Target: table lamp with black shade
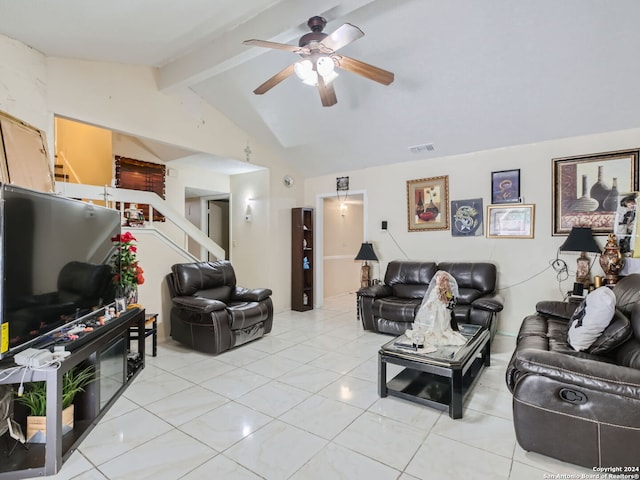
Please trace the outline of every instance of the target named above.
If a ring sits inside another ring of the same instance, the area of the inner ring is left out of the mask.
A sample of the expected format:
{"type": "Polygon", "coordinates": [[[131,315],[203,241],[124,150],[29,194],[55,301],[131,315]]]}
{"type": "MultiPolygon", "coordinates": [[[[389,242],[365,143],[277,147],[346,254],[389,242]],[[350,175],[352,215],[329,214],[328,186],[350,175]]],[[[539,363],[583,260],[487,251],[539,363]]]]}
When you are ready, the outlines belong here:
{"type": "Polygon", "coordinates": [[[593,237],[592,230],[590,227],[573,227],[569,235],[563,244],[559,247],[559,251],[582,252],[577,260],[576,283],[582,284],[582,286],[588,288],[591,282],[590,275],[591,262],[586,252],[589,252],[601,254],[601,250],[593,237]]]}
{"type": "Polygon", "coordinates": [[[361,270],[361,287],[369,286],[371,281],[370,276],[370,267],[368,263],[370,261],[378,261],[378,259],[371,243],[365,241],[361,246],[359,251],[354,260],[364,261],[361,270]]]}

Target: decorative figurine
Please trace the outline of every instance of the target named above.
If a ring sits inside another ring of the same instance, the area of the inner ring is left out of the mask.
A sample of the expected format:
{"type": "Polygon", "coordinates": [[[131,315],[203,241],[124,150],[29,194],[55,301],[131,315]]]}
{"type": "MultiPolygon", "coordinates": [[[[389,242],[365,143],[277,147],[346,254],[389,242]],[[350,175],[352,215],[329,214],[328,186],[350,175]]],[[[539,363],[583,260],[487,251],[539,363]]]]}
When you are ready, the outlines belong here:
{"type": "Polygon", "coordinates": [[[603,251],[600,257],[600,264],[605,274],[605,279],[606,285],[611,286],[615,285],[617,282],[619,273],[624,265],[624,257],[621,252],[616,240],[616,236],[613,234],[609,234],[607,242],[603,251]]]}
{"type": "Polygon", "coordinates": [[[143,212],[138,207],[136,203],[131,203],[129,208],[125,209],[124,214],[126,221],[126,226],[142,226],[145,220],[143,212]]]}
{"type": "Polygon", "coordinates": [[[453,321],[452,310],[459,292],[457,282],[447,271],[437,271],[430,283],[425,296],[413,324],[413,331],[423,331],[425,336],[425,344],[438,345],[462,345],[466,343],[466,338],[457,331],[457,323],[455,330],[452,326],[453,321]]]}

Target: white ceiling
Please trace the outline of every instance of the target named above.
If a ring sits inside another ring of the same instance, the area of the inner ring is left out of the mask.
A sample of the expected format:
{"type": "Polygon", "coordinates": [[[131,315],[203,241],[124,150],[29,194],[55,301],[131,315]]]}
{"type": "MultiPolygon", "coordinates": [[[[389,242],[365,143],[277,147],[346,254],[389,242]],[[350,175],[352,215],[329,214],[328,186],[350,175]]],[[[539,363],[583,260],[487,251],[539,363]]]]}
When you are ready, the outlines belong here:
{"type": "Polygon", "coordinates": [[[52,56],[157,66],[159,88],[168,92],[181,88],[192,89],[255,138],[277,150],[307,175],[329,174],[373,166],[601,132],[640,127],[640,60],[640,1],[636,0],[247,0],[111,0],[107,2],[89,2],[85,0],[0,0],[0,32],[52,56]],[[294,75],[260,97],[251,92],[261,83],[299,58],[291,52],[244,46],[242,40],[253,38],[293,44],[307,31],[306,19],[317,14],[328,19],[327,34],[347,21],[361,28],[366,35],[339,52],[395,73],[395,82],[386,87],[344,70],[334,84],[339,104],[322,108],[316,89],[301,84],[294,75]],[[411,154],[407,147],[433,142],[435,151],[411,154]]]}

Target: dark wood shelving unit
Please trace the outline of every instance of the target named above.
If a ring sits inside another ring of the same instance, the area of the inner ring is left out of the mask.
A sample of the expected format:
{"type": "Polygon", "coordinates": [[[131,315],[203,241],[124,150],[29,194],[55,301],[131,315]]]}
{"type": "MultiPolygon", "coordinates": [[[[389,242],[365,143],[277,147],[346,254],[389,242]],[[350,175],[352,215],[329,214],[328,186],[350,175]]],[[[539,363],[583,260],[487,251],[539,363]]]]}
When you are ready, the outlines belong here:
{"type": "Polygon", "coordinates": [[[314,224],[314,208],[300,207],[292,209],[292,257],[291,277],[292,281],[291,290],[291,309],[297,311],[305,311],[313,309],[314,301],[314,236],[313,232],[314,224]]]}

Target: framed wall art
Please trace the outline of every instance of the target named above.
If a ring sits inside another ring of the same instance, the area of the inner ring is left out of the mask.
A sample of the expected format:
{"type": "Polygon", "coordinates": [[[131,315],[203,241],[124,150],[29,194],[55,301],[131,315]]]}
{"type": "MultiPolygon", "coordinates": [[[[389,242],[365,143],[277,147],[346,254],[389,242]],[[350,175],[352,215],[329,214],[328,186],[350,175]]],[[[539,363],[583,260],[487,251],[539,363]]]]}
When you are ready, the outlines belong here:
{"type": "Polygon", "coordinates": [[[636,149],[553,159],[553,235],[567,235],[573,226],[591,227],[594,235],[605,235],[613,231],[616,211],[618,206],[618,197],[620,192],[638,191],[638,166],[640,150],[636,149]]]}
{"type": "Polygon", "coordinates": [[[487,208],[487,238],[534,238],[535,205],[531,204],[527,205],[523,204],[513,205],[489,205],[487,208]]]}
{"type": "Polygon", "coordinates": [[[407,181],[408,228],[410,232],[414,231],[447,230],[449,227],[449,214],[448,209],[449,205],[448,192],[448,176],[440,176],[407,181]]]}
{"type": "Polygon", "coordinates": [[[451,232],[452,236],[481,236],[484,234],[483,227],[483,198],[476,198],[478,199],[460,200],[451,201],[451,232]]]}
{"type": "Polygon", "coordinates": [[[492,172],[491,177],[492,204],[512,203],[516,203],[520,202],[520,169],[514,169],[512,170],[507,170],[492,172]]]}
{"type": "Polygon", "coordinates": [[[614,220],[615,227],[614,231],[621,253],[625,256],[635,257],[636,253],[635,244],[637,232],[637,219],[638,221],[637,208],[638,192],[628,192],[619,195],[614,220]]]}

